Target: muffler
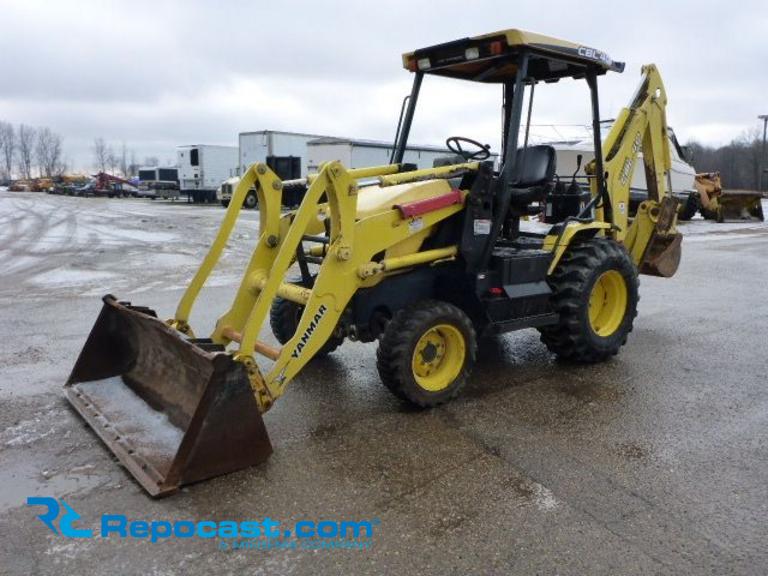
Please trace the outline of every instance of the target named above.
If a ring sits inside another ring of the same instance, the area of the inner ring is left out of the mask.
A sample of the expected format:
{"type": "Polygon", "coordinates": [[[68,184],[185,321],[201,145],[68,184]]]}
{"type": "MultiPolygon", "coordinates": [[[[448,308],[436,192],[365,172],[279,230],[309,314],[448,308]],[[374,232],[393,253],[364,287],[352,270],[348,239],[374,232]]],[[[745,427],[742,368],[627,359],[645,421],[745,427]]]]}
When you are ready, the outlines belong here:
{"type": "Polygon", "coordinates": [[[149,494],[156,497],[167,495],[185,485],[261,463],[270,456],[272,447],[244,367],[210,340],[189,339],[159,320],[151,309],[129,305],[108,295],[103,298],[104,306],[65,386],[67,399],[149,494]]]}

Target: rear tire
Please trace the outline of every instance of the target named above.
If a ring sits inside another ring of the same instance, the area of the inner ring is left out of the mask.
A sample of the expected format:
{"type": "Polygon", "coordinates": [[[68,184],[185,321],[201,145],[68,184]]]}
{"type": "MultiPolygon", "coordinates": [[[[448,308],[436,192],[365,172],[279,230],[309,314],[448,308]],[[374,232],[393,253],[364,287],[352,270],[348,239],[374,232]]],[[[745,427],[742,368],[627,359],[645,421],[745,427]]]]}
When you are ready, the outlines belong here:
{"type": "Polygon", "coordinates": [[[698,193],[690,193],[688,197],[679,214],[679,219],[685,221],[691,220],[696,214],[700,208],[700,199],[698,193]]]}
{"type": "Polygon", "coordinates": [[[224,208],[228,208],[230,201],[228,200],[221,200],[221,204],[224,208]]]}
{"type": "Polygon", "coordinates": [[[637,270],[627,251],[613,240],[601,238],[584,240],[570,246],[548,281],[553,291],[554,310],[560,314],[559,324],[540,328],[541,339],[548,349],[562,359],[582,363],[593,363],[603,361],[618,353],[619,349],[625,344],[637,313],[639,279],[637,270]]]}
{"type": "Polygon", "coordinates": [[[377,354],[377,368],[383,384],[398,397],[423,408],[433,407],[453,399],[459,394],[470,374],[475,361],[477,345],[475,331],[471,321],[463,311],[453,305],[443,302],[427,300],[399,310],[388,324],[381,338],[377,354]]]}
{"type": "MultiPolygon", "coordinates": [[[[284,299],[280,297],[276,297],[273,301],[270,311],[270,326],[273,334],[280,344],[285,344],[293,337],[295,333],[304,308],[303,306],[294,302],[284,299]]],[[[338,348],[343,342],[345,338],[332,334],[326,342],[315,355],[314,358],[320,358],[326,356],[338,348]]]]}

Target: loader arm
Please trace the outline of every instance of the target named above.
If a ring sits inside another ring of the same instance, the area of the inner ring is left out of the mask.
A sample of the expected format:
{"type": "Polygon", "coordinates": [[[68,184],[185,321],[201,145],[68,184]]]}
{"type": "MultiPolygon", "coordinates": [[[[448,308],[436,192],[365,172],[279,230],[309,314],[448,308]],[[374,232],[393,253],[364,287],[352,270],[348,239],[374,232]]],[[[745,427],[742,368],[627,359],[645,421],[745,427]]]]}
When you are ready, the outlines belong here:
{"type": "MultiPolygon", "coordinates": [[[[603,144],[604,157],[603,161],[604,179],[610,202],[609,207],[599,204],[596,211],[598,220],[612,222],[610,235],[625,245],[635,264],[642,273],[668,277],[674,274],[679,263],[681,236],[676,230],[677,214],[677,201],[671,196],[669,181],[671,165],[666,114],[667,95],[660,75],[655,65],[643,65],[641,82],[629,106],[622,109],[603,144]],[[629,199],[631,183],[640,152],[642,153],[649,198],[641,204],[634,218],[629,219],[629,199]],[[608,215],[604,214],[605,209],[612,212],[608,215]]],[[[601,195],[600,179],[592,177],[590,181],[592,196],[601,195]]],[[[586,167],[589,174],[595,176],[595,161],[586,167]]]]}
{"type": "Polygon", "coordinates": [[[199,269],[182,298],[175,316],[167,324],[189,336],[193,336],[188,321],[193,303],[221,255],[236,221],[244,196],[251,187],[256,186],[260,205],[260,236],[230,310],[217,321],[211,340],[220,345],[239,344],[232,357],[245,367],[260,410],[265,412],[284,391],[286,386],[332,335],[352,296],[374,277],[402,268],[427,264],[455,256],[457,248],[436,249],[378,261],[374,257],[416,235],[422,235],[438,223],[462,210],[464,194],[451,191],[446,179],[459,170],[476,170],[479,164],[471,163],[400,173],[400,164],[347,170],[337,161],[323,166],[319,173],[308,178],[309,187],[299,208],[295,212],[280,214],[282,182],[265,164],[253,164],[237,186],[217,236],[199,269]],[[447,196],[452,194],[457,200],[439,209],[410,217],[394,206],[358,219],[357,206],[359,179],[377,178],[381,187],[428,180],[441,180],[447,196]],[[301,304],[303,310],[294,337],[281,348],[271,346],[257,339],[276,296],[301,304]],[[327,246],[312,288],[286,282],[284,276],[295,260],[297,249],[306,238],[323,233],[325,219],[329,222],[327,246]],[[257,363],[256,352],[275,363],[265,374],[257,363]]]}

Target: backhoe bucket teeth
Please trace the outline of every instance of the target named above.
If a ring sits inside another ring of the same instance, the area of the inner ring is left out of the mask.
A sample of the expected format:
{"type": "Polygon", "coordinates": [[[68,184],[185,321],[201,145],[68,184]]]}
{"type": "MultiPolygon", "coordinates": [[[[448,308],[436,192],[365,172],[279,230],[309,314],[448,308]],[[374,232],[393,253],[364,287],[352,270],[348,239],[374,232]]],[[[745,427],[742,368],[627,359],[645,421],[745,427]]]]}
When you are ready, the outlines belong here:
{"type": "Polygon", "coordinates": [[[244,367],[212,344],[187,339],[157,318],[152,310],[117,302],[113,296],[105,296],[103,308],[65,386],[67,399],[151,496],[162,496],[176,491],[180,486],[227,473],[260,463],[270,456],[272,448],[244,367]]]}

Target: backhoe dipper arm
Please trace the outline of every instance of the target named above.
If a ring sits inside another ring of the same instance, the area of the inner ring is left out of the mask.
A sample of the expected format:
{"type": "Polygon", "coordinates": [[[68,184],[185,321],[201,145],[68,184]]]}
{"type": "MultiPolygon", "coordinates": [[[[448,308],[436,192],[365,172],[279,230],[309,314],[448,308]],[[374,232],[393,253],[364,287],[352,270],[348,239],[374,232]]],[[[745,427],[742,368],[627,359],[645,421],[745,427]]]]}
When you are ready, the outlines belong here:
{"type": "MultiPolygon", "coordinates": [[[[621,110],[603,145],[604,154],[603,167],[612,209],[612,236],[618,241],[624,243],[635,263],[643,273],[668,277],[674,274],[679,263],[681,237],[676,230],[677,201],[670,195],[669,178],[671,163],[666,116],[667,95],[660,75],[654,64],[642,66],[642,80],[629,106],[621,110]],[[642,152],[649,198],[640,205],[634,218],[630,222],[629,213],[630,188],[638,156],[642,152]]],[[[599,194],[597,179],[593,178],[591,184],[593,195],[599,194]]],[[[598,219],[603,219],[602,207],[597,207],[598,219]]],[[[595,162],[588,167],[594,175],[595,162]]]]}

